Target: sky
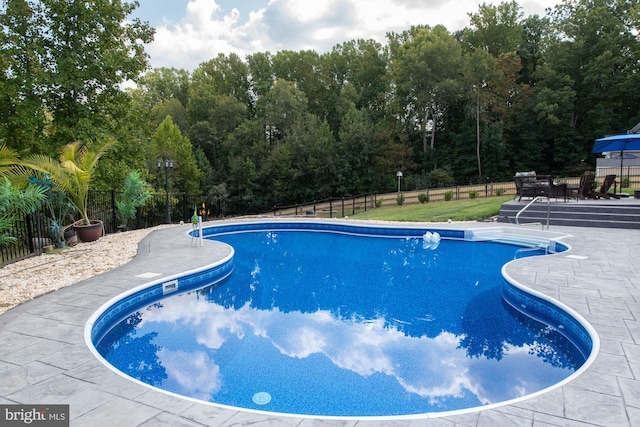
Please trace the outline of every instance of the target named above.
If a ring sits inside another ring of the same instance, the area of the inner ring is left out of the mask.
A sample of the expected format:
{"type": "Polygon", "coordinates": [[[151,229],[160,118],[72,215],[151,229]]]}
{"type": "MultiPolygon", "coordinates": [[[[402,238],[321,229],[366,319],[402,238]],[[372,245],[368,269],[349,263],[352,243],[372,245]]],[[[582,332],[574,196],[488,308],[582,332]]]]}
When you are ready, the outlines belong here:
{"type": "MultiPolygon", "coordinates": [[[[267,52],[313,50],[321,54],[330,51],[336,45],[355,39],[373,39],[385,45],[387,32],[401,32],[408,29],[413,25],[444,25],[451,33],[469,25],[468,13],[477,13],[480,3],[501,3],[495,0],[267,0],[138,0],[140,5],[131,16],[147,22],[156,29],[155,40],[145,48],[150,57],[152,67],[171,67],[192,71],[201,63],[223,54],[235,53],[243,59],[249,54],[257,52],[267,52]]],[[[520,0],[519,4],[525,16],[537,14],[544,17],[546,8],[552,7],[561,0],[520,0]]]]}

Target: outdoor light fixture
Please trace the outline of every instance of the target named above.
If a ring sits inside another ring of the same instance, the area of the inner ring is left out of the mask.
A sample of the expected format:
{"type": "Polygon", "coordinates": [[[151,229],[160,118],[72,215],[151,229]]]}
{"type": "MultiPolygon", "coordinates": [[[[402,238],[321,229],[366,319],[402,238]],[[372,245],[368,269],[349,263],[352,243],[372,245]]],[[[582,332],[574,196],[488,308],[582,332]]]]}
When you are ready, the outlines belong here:
{"type": "Polygon", "coordinates": [[[402,170],[397,172],[398,182],[398,196],[400,196],[401,192],[401,179],[403,176],[402,170]]]}
{"type": "Polygon", "coordinates": [[[165,177],[166,203],[166,217],[165,221],[168,225],[171,223],[171,217],[169,201],[169,182],[168,180],[169,170],[173,168],[174,164],[174,161],[169,159],[157,159],[157,166],[160,171],[164,163],[165,177]]]}

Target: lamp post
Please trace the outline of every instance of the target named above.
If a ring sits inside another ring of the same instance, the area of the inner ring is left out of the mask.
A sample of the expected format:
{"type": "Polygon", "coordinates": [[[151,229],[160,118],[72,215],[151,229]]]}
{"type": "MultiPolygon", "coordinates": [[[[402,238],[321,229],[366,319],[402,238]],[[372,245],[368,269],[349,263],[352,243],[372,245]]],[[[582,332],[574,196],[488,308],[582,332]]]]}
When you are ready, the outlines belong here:
{"type": "Polygon", "coordinates": [[[169,184],[168,177],[169,169],[173,168],[174,164],[173,160],[167,159],[157,159],[157,166],[159,170],[160,170],[164,164],[165,175],[165,179],[166,201],[166,217],[165,222],[170,225],[171,222],[171,216],[169,202],[169,184]]]}
{"type": "Polygon", "coordinates": [[[401,179],[403,176],[402,170],[397,172],[398,184],[398,197],[402,196],[401,195],[401,179]]]}

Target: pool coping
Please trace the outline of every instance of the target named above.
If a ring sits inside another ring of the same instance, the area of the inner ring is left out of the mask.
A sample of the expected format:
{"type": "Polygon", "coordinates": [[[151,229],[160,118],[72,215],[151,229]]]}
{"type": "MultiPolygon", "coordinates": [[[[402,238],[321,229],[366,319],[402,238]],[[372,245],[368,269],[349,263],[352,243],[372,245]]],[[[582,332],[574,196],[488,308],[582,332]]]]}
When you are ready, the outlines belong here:
{"type": "MultiPolygon", "coordinates": [[[[113,425],[156,425],[163,422],[172,425],[226,425],[250,423],[288,425],[312,425],[319,420],[295,416],[279,417],[269,414],[241,411],[204,404],[166,395],[125,380],[101,365],[84,345],[82,330],[90,314],[112,297],[145,282],[135,276],[155,269],[164,271],[163,278],[180,272],[171,270],[169,261],[177,263],[182,271],[197,268],[225,255],[221,248],[207,241],[203,250],[195,249],[186,236],[186,226],[155,231],[141,242],[138,256],[125,266],[21,305],[0,316],[0,403],[30,403],[37,402],[71,404],[72,425],[93,425],[108,415],[113,425]],[[180,247],[176,239],[185,239],[180,247]]],[[[565,239],[572,247],[569,252],[542,257],[525,258],[505,266],[509,276],[531,288],[562,302],[592,323],[603,339],[602,349],[595,362],[583,374],[552,391],[508,405],[482,410],[468,410],[456,415],[395,420],[393,425],[423,425],[427,422],[442,425],[514,424],[530,426],[532,422],[565,425],[569,422],[578,425],[631,425],[640,419],[640,383],[635,379],[640,370],[640,349],[635,343],[640,331],[635,319],[640,308],[636,301],[640,296],[635,283],[640,262],[632,256],[640,232],[632,230],[599,230],[570,227],[553,227],[557,231],[573,235],[565,239]]],[[[366,418],[362,420],[322,420],[324,425],[382,425],[386,422],[366,418]]],[[[491,224],[416,224],[402,223],[396,225],[439,228],[482,228],[491,224]]]]}

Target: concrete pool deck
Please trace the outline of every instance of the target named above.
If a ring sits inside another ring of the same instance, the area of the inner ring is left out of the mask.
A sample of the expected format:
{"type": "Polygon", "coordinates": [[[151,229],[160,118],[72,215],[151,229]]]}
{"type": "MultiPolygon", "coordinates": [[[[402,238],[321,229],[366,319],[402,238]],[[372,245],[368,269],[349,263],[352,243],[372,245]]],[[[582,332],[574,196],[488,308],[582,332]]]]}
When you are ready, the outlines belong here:
{"type": "MultiPolygon", "coordinates": [[[[209,264],[228,255],[228,247],[205,240],[205,248],[194,247],[186,234],[191,225],[155,231],[141,241],[137,257],[122,267],[29,301],[0,315],[0,404],[70,404],[71,426],[92,426],[108,424],[115,427],[144,426],[228,426],[251,425],[289,426],[492,426],[496,425],[537,426],[640,426],[640,255],[640,230],[551,227],[551,231],[568,233],[572,236],[562,240],[571,246],[571,251],[544,257],[524,258],[506,267],[509,275],[521,283],[559,300],[576,311],[592,324],[600,336],[601,348],[596,361],[579,377],[557,389],[510,405],[445,417],[390,421],[317,419],[239,411],[175,397],[129,381],[100,363],[84,342],[84,327],[91,314],[111,298],[125,291],[150,281],[149,272],[164,277],[209,264]]],[[[425,228],[474,228],[490,225],[479,223],[451,224],[423,224],[425,228]]]]}

